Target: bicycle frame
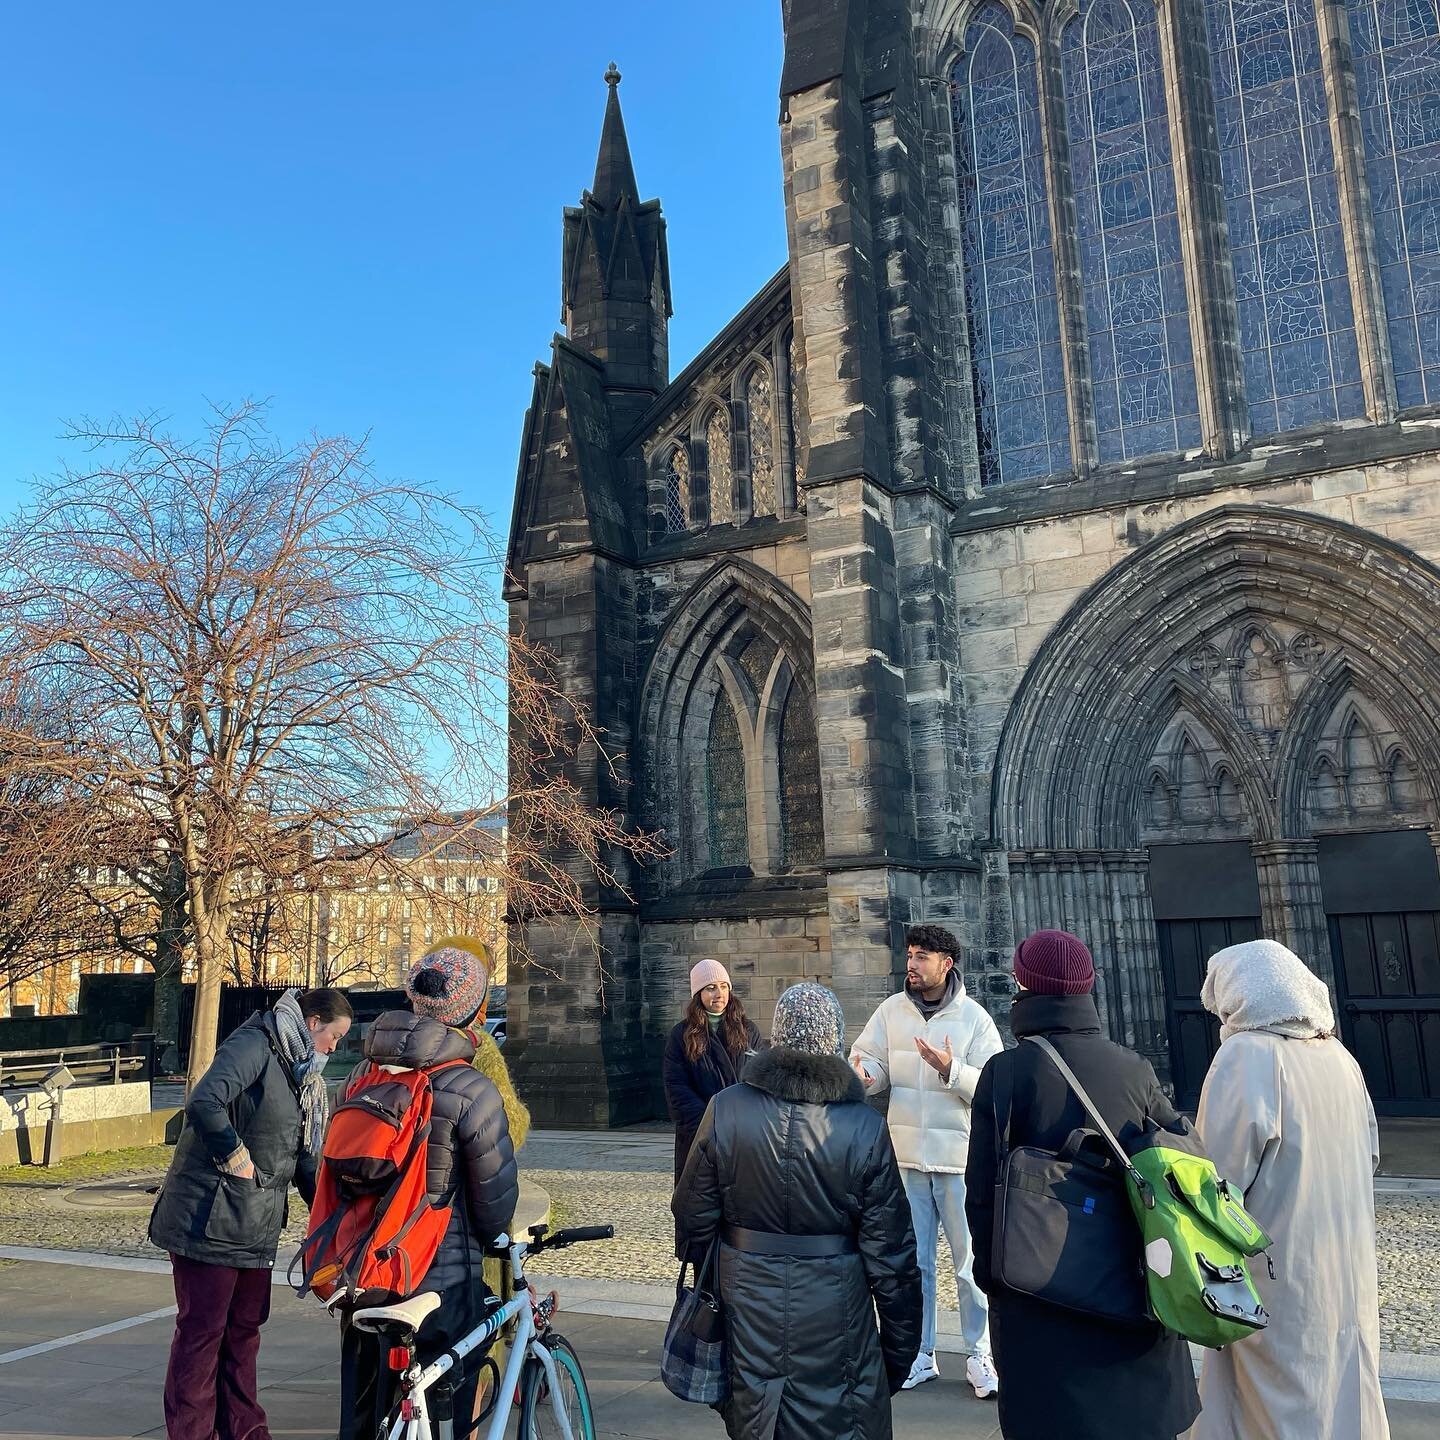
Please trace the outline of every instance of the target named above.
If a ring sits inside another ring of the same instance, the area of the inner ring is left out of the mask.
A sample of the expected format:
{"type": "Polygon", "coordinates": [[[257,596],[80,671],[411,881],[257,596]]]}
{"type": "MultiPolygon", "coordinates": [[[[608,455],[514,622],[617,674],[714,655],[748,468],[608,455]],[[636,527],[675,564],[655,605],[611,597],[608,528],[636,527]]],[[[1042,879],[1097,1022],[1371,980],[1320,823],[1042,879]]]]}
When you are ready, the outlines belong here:
{"type": "Polygon", "coordinates": [[[507,1244],[517,1295],[491,1313],[482,1324],[462,1338],[451,1349],[423,1368],[413,1364],[405,1377],[400,1412],[387,1434],[387,1440],[430,1440],[430,1421],[427,1402],[428,1389],[470,1354],[488,1344],[512,1318],[519,1320],[503,1376],[497,1384],[495,1406],[484,1440],[503,1440],[511,1406],[507,1398],[514,1395],[526,1357],[534,1355],[545,1369],[552,1409],[564,1440],[576,1440],[560,1398],[555,1361],[537,1333],[523,1268],[527,1244],[520,1242],[507,1244]]]}

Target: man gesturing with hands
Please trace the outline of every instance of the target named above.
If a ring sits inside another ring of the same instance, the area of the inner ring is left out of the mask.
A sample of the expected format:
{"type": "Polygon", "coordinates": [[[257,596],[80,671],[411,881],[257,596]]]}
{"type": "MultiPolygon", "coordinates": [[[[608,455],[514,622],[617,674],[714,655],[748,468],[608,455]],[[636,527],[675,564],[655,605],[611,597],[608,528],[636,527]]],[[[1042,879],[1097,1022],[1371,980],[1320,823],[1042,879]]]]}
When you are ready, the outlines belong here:
{"type": "Polygon", "coordinates": [[[937,1245],[942,1225],[955,1265],[967,1379],[981,1399],[997,1394],[999,1382],[990,1357],[987,1300],[973,1282],[964,1185],[972,1102],[982,1066],[1003,1047],[997,1029],[986,1010],[966,995],[959,966],[961,945],[954,935],[938,925],[919,925],[907,931],[906,988],[880,1004],[851,1050],[851,1063],[870,1096],[891,1089],[888,1124],[912,1214],[923,1286],[924,1313],[921,1346],[904,1389],[939,1376],[935,1358],[937,1245]]]}

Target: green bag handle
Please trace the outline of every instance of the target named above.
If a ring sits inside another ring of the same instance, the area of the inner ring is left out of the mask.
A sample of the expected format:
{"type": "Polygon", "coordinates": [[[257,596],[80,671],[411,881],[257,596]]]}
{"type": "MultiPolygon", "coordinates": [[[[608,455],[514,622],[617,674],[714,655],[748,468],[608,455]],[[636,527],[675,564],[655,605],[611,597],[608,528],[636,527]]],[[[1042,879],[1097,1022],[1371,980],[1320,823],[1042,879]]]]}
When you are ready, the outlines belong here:
{"type": "Polygon", "coordinates": [[[1042,1050],[1051,1060],[1082,1105],[1101,1136],[1105,1139],[1130,1181],[1137,1189],[1147,1208],[1153,1208],[1155,1201],[1152,1186],[1136,1167],[1078,1079],[1055,1047],[1044,1037],[1037,1035],[1022,1036],[1022,1043],[1028,1041],[1042,1050]]]}

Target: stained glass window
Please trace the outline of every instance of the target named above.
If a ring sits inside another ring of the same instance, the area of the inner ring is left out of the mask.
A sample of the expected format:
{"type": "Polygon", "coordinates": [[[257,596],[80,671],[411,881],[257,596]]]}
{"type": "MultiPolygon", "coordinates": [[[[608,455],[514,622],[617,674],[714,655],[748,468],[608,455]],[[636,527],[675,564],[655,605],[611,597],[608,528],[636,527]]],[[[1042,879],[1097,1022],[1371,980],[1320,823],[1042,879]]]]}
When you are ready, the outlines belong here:
{"type": "Polygon", "coordinates": [[[1368,181],[1398,401],[1402,408],[1440,402],[1440,17],[1435,0],[1347,0],[1368,181]]]}
{"type": "Polygon", "coordinates": [[[1048,207],[1038,98],[1036,53],[1033,41],[1015,33],[1009,12],[994,0],[978,9],[964,33],[965,54],[952,73],[965,285],[971,333],[971,355],[982,484],[1062,473],[1071,469],[1068,416],[1060,342],[1052,236],[1048,207]]]}
{"type": "Polygon", "coordinates": [[[1062,35],[1062,64],[1099,455],[1102,462],[1196,448],[1202,439],[1181,252],[1174,178],[1155,5],[1143,0],[1087,0],[1062,35]]]}
{"type": "Polygon", "coordinates": [[[781,860],[784,868],[818,864],[823,857],[823,828],[818,767],[818,741],[811,699],[798,683],[791,687],[781,719],[779,750],[781,860]]]}
{"type": "Polygon", "coordinates": [[[1205,0],[1222,174],[1235,279],[1245,385],[1253,434],[1273,434],[1315,422],[1360,416],[1364,410],[1347,267],[1339,219],[1338,194],[1313,0],[1205,0]]]}
{"type": "Polygon", "coordinates": [[[729,412],[724,406],[718,406],[712,412],[706,425],[710,502],[710,520],[712,524],[729,523],[733,520],[731,430],[729,412]]]}
{"type": "Polygon", "coordinates": [[[666,504],[665,508],[667,529],[672,532],[684,531],[689,525],[690,464],[687,446],[682,442],[676,444],[670,452],[665,473],[666,489],[665,496],[666,504]]]}
{"type": "Polygon", "coordinates": [[[776,643],[767,636],[758,634],[746,644],[740,656],[740,666],[749,680],[757,698],[762,696],[778,649],[776,643]]]}
{"type": "Polygon", "coordinates": [[[775,463],[773,391],[769,369],[757,365],[748,376],[746,392],[751,457],[753,513],[757,515],[774,515],[777,508],[776,468],[775,463]]]}
{"type": "Polygon", "coordinates": [[[708,816],[708,847],[710,868],[743,866],[749,863],[744,757],[738,725],[728,700],[722,693],[718,698],[712,719],[706,755],[706,793],[708,816]]]}

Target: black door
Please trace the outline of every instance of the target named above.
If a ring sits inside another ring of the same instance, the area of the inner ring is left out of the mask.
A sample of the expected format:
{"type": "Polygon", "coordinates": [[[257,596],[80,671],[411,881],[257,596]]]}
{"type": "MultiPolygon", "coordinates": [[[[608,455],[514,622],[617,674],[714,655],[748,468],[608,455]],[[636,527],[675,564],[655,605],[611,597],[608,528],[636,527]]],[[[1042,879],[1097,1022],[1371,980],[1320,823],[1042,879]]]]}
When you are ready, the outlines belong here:
{"type": "Polygon", "coordinates": [[[1149,848],[1149,879],[1165,993],[1171,1079],[1178,1108],[1194,1112],[1198,1105],[1201,1087],[1218,1044],[1218,1022],[1205,1011],[1199,999],[1210,956],[1229,945],[1257,938],[1261,934],[1259,889],[1253,854],[1248,842],[1207,842],[1182,845],[1156,845],[1149,848]]]}
{"type": "Polygon", "coordinates": [[[1378,1113],[1415,1116],[1440,1112],[1440,912],[1413,912],[1333,915],[1328,918],[1340,999],[1342,1033],[1360,1065],[1378,1113]]]}
{"type": "Polygon", "coordinates": [[[1422,831],[1326,837],[1319,842],[1320,869],[1333,958],[1342,1037],[1360,1064],[1377,1113],[1393,1115],[1440,1115],[1440,877],[1432,844],[1422,831]]]}
{"type": "Polygon", "coordinates": [[[1259,917],[1245,916],[1157,921],[1160,954],[1167,995],[1167,1015],[1172,1075],[1178,1109],[1194,1112],[1198,1107],[1201,1088],[1219,1043],[1219,1020],[1204,1009],[1200,996],[1210,956],[1231,945],[1260,938],[1259,917]]]}

